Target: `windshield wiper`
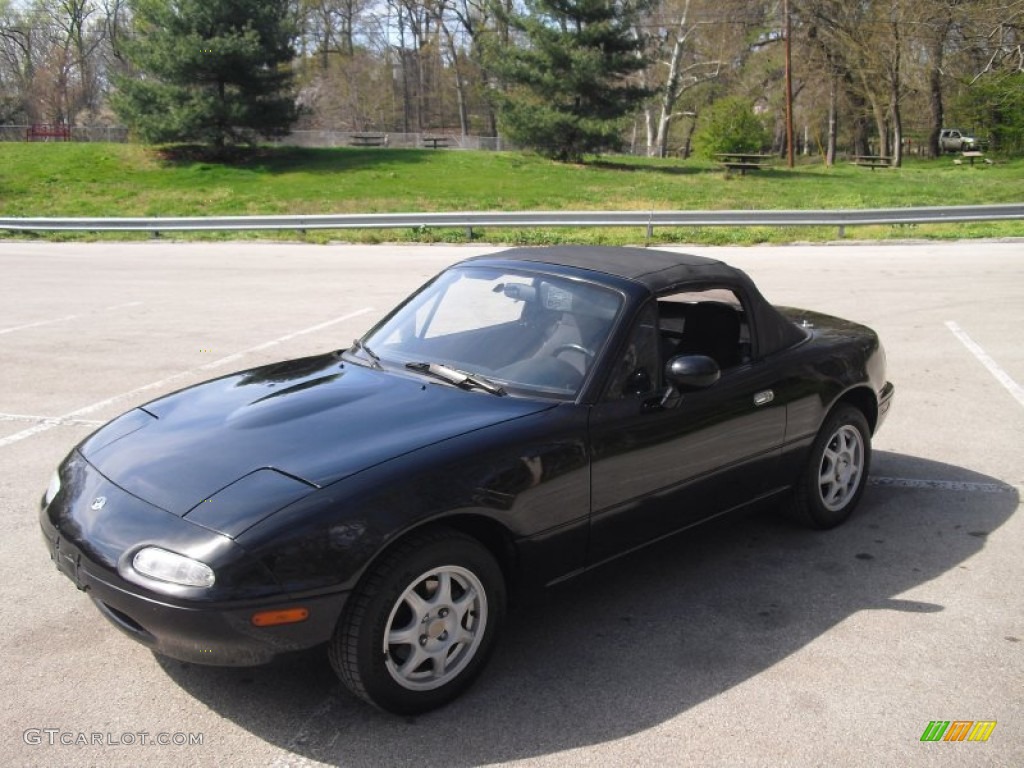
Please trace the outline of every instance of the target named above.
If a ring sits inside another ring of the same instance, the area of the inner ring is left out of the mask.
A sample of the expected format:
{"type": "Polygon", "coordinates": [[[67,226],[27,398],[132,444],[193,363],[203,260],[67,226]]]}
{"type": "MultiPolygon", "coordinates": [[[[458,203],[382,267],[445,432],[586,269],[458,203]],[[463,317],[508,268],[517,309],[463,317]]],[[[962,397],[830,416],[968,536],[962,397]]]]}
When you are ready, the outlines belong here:
{"type": "Polygon", "coordinates": [[[370,360],[373,368],[382,369],[382,367],[379,356],[375,353],[360,339],[357,338],[353,340],[352,348],[363,351],[370,360]]]}
{"type": "Polygon", "coordinates": [[[405,368],[429,375],[463,388],[477,388],[498,396],[503,396],[507,394],[506,390],[502,387],[477,374],[461,371],[443,364],[422,362],[411,362],[406,364],[405,368]]]}

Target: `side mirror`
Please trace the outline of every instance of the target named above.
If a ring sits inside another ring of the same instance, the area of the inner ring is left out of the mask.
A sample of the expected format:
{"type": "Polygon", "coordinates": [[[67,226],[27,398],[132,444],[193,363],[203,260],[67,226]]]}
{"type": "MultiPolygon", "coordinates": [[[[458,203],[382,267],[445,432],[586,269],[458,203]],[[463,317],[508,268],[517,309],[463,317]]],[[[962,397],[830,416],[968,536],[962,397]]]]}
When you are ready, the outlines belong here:
{"type": "Polygon", "coordinates": [[[678,386],[692,389],[706,388],[717,382],[720,377],[720,369],[718,365],[712,358],[702,355],[681,355],[672,358],[666,363],[665,370],[666,380],[678,386]]]}

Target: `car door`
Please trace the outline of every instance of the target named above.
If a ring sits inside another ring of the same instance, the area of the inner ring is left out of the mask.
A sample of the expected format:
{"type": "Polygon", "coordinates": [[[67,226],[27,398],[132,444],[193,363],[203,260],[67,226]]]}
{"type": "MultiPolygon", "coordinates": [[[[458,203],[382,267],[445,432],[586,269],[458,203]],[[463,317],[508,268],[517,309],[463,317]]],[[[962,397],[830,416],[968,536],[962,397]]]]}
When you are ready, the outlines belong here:
{"type": "MultiPolygon", "coordinates": [[[[661,373],[666,359],[679,351],[672,344],[673,331],[653,300],[639,315],[603,396],[591,409],[589,435],[592,464],[592,516],[589,561],[595,564],[763,495],[772,488],[786,426],[785,398],[776,395],[787,386],[767,361],[753,361],[741,352],[722,372],[720,379],[709,387],[682,392],[667,390],[661,373]]],[[[742,351],[743,339],[736,340],[742,351]]]]}

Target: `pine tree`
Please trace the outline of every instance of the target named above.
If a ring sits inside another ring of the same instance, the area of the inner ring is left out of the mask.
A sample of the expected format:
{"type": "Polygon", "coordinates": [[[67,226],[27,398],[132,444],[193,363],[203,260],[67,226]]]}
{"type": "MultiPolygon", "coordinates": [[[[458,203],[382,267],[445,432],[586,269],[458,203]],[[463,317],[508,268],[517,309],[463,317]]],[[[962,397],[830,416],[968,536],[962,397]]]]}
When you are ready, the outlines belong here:
{"type": "Polygon", "coordinates": [[[294,27],[288,0],[136,0],[134,7],[135,33],[125,52],[136,72],[117,80],[118,91],[113,101],[116,111],[144,142],[193,142],[207,145],[222,153],[228,145],[251,142],[256,136],[271,137],[286,134],[298,114],[291,94],[293,49],[291,43],[294,27]]]}
{"type": "Polygon", "coordinates": [[[647,0],[526,0],[528,13],[508,16],[507,23],[522,34],[524,46],[509,45],[500,51],[494,65],[510,87],[501,97],[502,121],[506,133],[515,141],[561,161],[581,162],[584,154],[618,149],[621,145],[623,118],[634,112],[651,93],[629,78],[646,66],[642,41],[633,31],[636,18],[647,0]]]}

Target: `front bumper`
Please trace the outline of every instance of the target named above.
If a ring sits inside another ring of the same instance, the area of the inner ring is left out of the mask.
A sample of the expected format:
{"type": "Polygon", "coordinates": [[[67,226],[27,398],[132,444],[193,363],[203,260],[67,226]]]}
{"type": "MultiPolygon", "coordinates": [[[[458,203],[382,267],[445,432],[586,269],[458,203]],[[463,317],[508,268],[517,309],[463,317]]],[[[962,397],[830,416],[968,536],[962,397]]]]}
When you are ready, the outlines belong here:
{"type": "Polygon", "coordinates": [[[267,663],[279,654],[309,648],[327,641],[332,635],[336,621],[344,605],[346,595],[342,594],[302,601],[277,601],[243,607],[192,608],[173,605],[130,593],[94,579],[86,589],[100,613],[122,632],[159,654],[187,662],[220,666],[247,666],[267,663]],[[281,609],[304,606],[309,612],[309,618],[299,623],[257,628],[252,622],[253,613],[281,609]]]}
{"type": "Polygon", "coordinates": [[[330,639],[347,597],[347,591],[306,597],[289,595],[256,563],[229,539],[144,503],[108,481],[79,456],[73,454],[60,468],[62,491],[40,512],[40,526],[49,554],[59,571],[87,594],[105,617],[125,634],[160,654],[188,662],[222,666],[253,665],[268,662],[278,654],[313,647],[330,639]],[[165,594],[129,579],[118,568],[141,543],[162,545],[188,556],[194,554],[196,547],[219,548],[225,581],[212,589],[180,588],[179,594],[165,594]],[[272,626],[255,626],[253,614],[300,607],[309,611],[304,621],[272,626]],[[105,504],[95,506],[100,496],[105,504]]]}
{"type": "Polygon", "coordinates": [[[160,654],[188,662],[221,666],[245,666],[265,663],[282,653],[309,648],[328,641],[345,603],[347,592],[301,600],[279,597],[267,600],[196,606],[177,604],[155,594],[144,594],[140,588],[108,573],[84,556],[81,550],[44,522],[43,533],[51,555],[59,570],[89,596],[101,614],[126,635],[160,654]],[[302,606],[308,610],[308,617],[303,622],[258,628],[252,621],[254,613],[302,606]]]}

